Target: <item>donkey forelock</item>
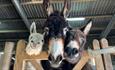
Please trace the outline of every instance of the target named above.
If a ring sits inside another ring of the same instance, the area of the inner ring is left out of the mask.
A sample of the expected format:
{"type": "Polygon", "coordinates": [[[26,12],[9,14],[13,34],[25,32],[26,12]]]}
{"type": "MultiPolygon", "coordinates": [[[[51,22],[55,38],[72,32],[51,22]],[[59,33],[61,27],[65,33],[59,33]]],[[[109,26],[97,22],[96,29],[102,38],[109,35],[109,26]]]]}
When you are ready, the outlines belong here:
{"type": "Polygon", "coordinates": [[[60,12],[56,11],[50,15],[47,19],[45,23],[45,27],[48,27],[49,31],[49,35],[48,33],[49,38],[54,37],[62,37],[63,35],[63,29],[67,27],[68,27],[68,23],[66,21],[63,16],[61,16],[60,12]]]}

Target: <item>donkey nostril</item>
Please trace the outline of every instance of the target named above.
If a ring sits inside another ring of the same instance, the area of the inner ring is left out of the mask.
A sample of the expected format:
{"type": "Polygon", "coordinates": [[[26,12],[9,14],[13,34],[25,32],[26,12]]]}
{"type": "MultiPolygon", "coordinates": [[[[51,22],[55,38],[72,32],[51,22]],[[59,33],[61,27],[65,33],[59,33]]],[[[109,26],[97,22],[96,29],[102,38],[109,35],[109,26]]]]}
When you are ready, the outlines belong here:
{"type": "Polygon", "coordinates": [[[59,59],[60,62],[62,60],[62,56],[60,55],[56,58],[59,59]]]}
{"type": "Polygon", "coordinates": [[[48,58],[48,60],[53,61],[54,59],[52,55],[50,54],[48,58]]]}
{"type": "Polygon", "coordinates": [[[62,60],[62,56],[60,55],[56,58],[55,62],[58,63],[62,60]]]}

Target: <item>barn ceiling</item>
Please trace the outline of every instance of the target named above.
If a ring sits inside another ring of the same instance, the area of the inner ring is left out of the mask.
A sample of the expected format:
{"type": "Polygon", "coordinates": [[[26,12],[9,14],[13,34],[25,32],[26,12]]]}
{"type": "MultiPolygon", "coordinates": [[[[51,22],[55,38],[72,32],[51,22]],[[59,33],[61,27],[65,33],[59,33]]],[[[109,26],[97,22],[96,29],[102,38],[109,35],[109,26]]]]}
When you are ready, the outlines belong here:
{"type": "MultiPolygon", "coordinates": [[[[93,26],[91,30],[89,35],[88,36],[88,40],[93,40],[91,39],[97,38],[99,39],[105,35],[107,35],[107,39],[110,41],[110,45],[115,45],[115,15],[115,0],[71,0],[71,8],[69,16],[69,18],[76,17],[84,17],[87,19],[83,21],[70,21],[68,22],[71,26],[75,28],[77,27],[81,27],[85,25],[89,19],[92,19],[93,23],[93,26]],[[107,32],[109,33],[106,33],[107,32]]],[[[27,39],[29,34],[29,30],[27,28],[25,24],[25,22],[22,17],[18,9],[17,11],[16,5],[12,2],[16,0],[13,0],[0,0],[0,45],[2,46],[5,41],[16,41],[20,39],[27,39]]],[[[17,0],[19,5],[23,11],[21,11],[27,19],[29,23],[27,24],[31,24],[34,20],[37,24],[37,28],[39,32],[42,32],[42,27],[46,18],[46,11],[44,11],[42,4],[42,0],[17,0]]],[[[62,8],[64,4],[63,5],[63,0],[51,0],[51,2],[53,6],[54,9],[57,10],[61,11],[62,8]]]]}

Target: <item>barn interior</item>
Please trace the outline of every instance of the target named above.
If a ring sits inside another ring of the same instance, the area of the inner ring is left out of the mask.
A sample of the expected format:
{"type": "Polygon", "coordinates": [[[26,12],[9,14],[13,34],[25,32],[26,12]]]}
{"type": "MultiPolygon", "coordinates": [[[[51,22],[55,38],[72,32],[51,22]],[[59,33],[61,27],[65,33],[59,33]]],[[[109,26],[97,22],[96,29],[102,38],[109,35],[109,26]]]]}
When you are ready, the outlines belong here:
{"type": "MultiPolygon", "coordinates": [[[[4,50],[5,44],[5,42],[13,42],[17,43],[20,39],[23,39],[28,40],[29,34],[29,28],[32,22],[34,21],[37,25],[37,31],[41,33],[43,33],[43,28],[42,28],[47,17],[47,13],[48,12],[44,11],[42,4],[43,0],[0,0],[0,52],[2,56],[4,50]]],[[[87,46],[89,46],[91,45],[93,40],[96,39],[100,40],[101,38],[105,38],[108,40],[109,46],[115,46],[115,0],[71,0],[71,6],[68,18],[78,18],[75,20],[68,20],[68,22],[71,26],[73,28],[80,28],[86,25],[91,18],[93,25],[87,37],[87,46]]],[[[64,4],[63,5],[63,0],[51,0],[51,3],[54,9],[55,10],[59,10],[60,12],[62,8],[64,4]]],[[[113,66],[114,68],[115,62],[114,55],[113,57],[112,55],[112,60],[113,66]]],[[[16,45],[15,43],[15,47],[16,49],[16,45]]]]}

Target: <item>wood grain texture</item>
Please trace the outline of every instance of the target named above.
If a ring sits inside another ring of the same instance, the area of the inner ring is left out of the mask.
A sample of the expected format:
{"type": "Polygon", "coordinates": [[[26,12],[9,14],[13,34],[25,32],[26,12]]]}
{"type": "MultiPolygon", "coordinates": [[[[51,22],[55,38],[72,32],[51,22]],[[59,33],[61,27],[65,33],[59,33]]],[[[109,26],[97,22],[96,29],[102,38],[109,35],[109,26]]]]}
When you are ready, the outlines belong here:
{"type": "Polygon", "coordinates": [[[29,60],[30,63],[31,61],[31,63],[36,69],[37,70],[43,70],[42,66],[34,60],[29,60]]]}
{"type": "MultiPolygon", "coordinates": [[[[104,67],[102,58],[101,54],[99,56],[98,54],[95,58],[96,68],[96,70],[104,70],[104,67]]],[[[100,49],[100,45],[98,40],[94,39],[96,40],[93,40],[93,49],[95,50],[96,49],[100,49]]]]}
{"type": "MultiPolygon", "coordinates": [[[[112,62],[110,54],[103,54],[103,58],[105,70],[113,70],[112,62]]],[[[101,46],[102,48],[106,48],[110,46],[108,46],[108,41],[104,38],[102,39],[101,39],[100,43],[101,41],[101,46]]]]}
{"type": "Polygon", "coordinates": [[[9,70],[10,66],[11,56],[12,58],[12,53],[15,43],[13,42],[7,42],[6,41],[5,46],[4,52],[2,65],[0,69],[1,70],[9,70]]]}

